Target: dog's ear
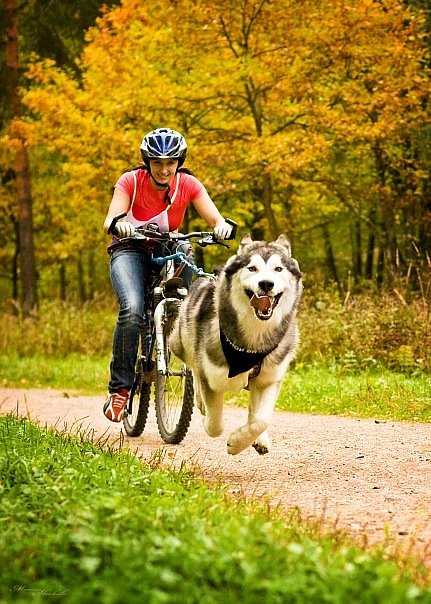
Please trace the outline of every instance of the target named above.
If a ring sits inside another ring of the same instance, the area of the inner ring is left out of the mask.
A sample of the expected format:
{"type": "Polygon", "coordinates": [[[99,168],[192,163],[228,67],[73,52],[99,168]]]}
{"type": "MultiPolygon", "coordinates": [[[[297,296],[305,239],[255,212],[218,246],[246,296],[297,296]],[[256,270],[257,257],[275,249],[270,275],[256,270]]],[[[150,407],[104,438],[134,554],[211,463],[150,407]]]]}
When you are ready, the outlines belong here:
{"type": "Polygon", "coordinates": [[[282,234],[277,238],[278,239],[274,242],[276,243],[283,246],[283,247],[287,248],[288,254],[290,257],[291,255],[291,245],[286,235],[282,234]]]}
{"type": "Polygon", "coordinates": [[[253,241],[251,235],[252,234],[247,234],[241,239],[240,244],[238,249],[238,253],[241,253],[243,249],[246,245],[251,244],[253,241]]]}
{"type": "Polygon", "coordinates": [[[291,257],[288,261],[287,263],[287,267],[290,272],[298,279],[302,279],[302,273],[300,270],[297,260],[291,257]]]}

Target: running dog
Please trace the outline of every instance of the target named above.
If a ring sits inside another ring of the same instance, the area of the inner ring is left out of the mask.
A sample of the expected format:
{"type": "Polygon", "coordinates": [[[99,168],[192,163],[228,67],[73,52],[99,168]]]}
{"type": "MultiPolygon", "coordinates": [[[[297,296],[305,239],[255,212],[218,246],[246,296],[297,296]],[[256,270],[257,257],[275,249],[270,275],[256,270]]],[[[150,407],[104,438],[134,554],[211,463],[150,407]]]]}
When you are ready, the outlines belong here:
{"type": "Polygon", "coordinates": [[[268,453],[271,443],[267,431],[279,392],[282,379],[295,355],[299,339],[296,314],[302,291],[301,273],[296,260],[291,257],[291,247],[286,237],[282,234],[275,242],[254,241],[248,236],[242,240],[238,252],[228,260],[215,282],[199,279],[192,284],[189,294],[182,304],[169,340],[171,350],[192,369],[194,384],[196,405],[204,416],[204,428],[212,438],[223,433],[223,397],[225,392],[248,388],[250,392],[248,422],[229,435],[227,445],[228,454],[237,454],[252,445],[260,455],[268,453]]]}

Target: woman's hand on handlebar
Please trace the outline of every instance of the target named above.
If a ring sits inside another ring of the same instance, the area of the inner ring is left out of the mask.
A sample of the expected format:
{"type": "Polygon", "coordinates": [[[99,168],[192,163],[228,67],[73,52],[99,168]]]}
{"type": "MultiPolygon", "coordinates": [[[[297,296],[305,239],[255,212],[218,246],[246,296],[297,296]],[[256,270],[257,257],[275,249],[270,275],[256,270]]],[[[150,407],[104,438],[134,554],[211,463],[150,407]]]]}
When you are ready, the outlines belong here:
{"type": "Polygon", "coordinates": [[[180,241],[193,238],[200,238],[199,245],[204,246],[213,244],[226,245],[222,243],[225,240],[231,240],[235,238],[237,229],[237,223],[228,218],[224,219],[215,226],[213,232],[209,232],[197,231],[185,234],[161,233],[155,223],[146,224],[137,228],[127,220],[122,219],[126,217],[126,213],[122,213],[113,218],[108,229],[108,233],[117,235],[120,239],[131,238],[157,241],[169,240],[180,241]]]}
{"type": "Polygon", "coordinates": [[[237,231],[238,226],[236,222],[229,218],[226,218],[214,227],[213,235],[215,240],[219,242],[223,240],[231,240],[235,239],[237,231]]]}
{"type": "Polygon", "coordinates": [[[233,228],[233,226],[227,222],[224,219],[218,223],[214,226],[213,233],[216,240],[222,240],[229,239],[231,235],[233,228]]]}
{"type": "Polygon", "coordinates": [[[115,234],[120,238],[134,237],[136,231],[135,226],[130,223],[131,222],[121,220],[116,223],[114,228],[115,234]]]}

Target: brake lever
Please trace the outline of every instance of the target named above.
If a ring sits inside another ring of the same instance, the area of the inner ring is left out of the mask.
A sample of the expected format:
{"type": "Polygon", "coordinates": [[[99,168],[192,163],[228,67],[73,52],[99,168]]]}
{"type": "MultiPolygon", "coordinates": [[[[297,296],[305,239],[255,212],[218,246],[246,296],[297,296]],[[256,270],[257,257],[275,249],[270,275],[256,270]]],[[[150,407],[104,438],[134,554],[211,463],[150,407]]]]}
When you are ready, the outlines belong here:
{"type": "Polygon", "coordinates": [[[209,245],[212,245],[217,244],[229,248],[227,244],[217,240],[211,235],[211,236],[203,238],[197,241],[197,244],[201,247],[205,247],[209,245]]]}

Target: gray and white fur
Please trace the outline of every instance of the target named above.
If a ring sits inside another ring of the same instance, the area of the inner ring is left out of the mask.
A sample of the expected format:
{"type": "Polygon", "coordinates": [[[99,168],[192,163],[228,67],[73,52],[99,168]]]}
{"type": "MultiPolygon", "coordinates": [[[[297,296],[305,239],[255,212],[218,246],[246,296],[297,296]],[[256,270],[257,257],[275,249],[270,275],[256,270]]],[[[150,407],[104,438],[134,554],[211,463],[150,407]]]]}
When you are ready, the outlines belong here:
{"type": "Polygon", "coordinates": [[[281,235],[275,242],[253,241],[248,236],[242,240],[237,254],[227,260],[216,283],[199,278],[194,282],[186,299],[182,304],[170,338],[170,346],[174,353],[186,363],[193,373],[196,405],[204,416],[204,428],[212,438],[221,435],[223,431],[223,396],[226,391],[238,391],[248,386],[250,392],[248,418],[247,422],[228,436],[227,449],[229,454],[237,454],[251,445],[261,454],[268,452],[271,445],[268,429],[283,378],[295,354],[299,340],[296,314],[302,291],[301,274],[296,260],[292,258],[290,244],[285,236],[281,235]],[[228,377],[229,366],[221,344],[220,327],[233,350],[266,353],[258,369],[244,371],[233,377],[228,377]]]}

